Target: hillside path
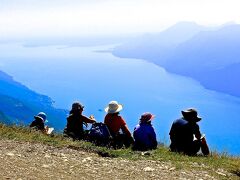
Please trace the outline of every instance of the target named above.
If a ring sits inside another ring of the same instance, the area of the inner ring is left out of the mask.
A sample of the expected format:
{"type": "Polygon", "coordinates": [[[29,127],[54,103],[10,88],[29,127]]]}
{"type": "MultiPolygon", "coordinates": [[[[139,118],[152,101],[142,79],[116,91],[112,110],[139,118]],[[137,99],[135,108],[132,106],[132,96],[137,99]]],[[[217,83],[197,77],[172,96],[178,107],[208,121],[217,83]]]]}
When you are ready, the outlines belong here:
{"type": "Polygon", "coordinates": [[[16,179],[20,180],[27,179],[98,179],[174,179],[215,179],[205,171],[195,172],[197,171],[187,171],[177,170],[170,162],[166,162],[147,160],[136,160],[136,161],[119,158],[111,158],[101,157],[96,154],[68,148],[61,148],[35,143],[21,142],[10,140],[0,140],[0,169],[1,175],[0,179],[16,179]]]}

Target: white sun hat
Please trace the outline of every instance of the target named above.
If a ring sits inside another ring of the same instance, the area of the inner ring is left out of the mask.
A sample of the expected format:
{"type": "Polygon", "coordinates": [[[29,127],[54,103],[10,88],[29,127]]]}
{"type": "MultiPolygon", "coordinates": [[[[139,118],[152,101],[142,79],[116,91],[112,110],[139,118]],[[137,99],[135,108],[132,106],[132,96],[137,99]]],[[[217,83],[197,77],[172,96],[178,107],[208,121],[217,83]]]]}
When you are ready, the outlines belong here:
{"type": "Polygon", "coordinates": [[[110,101],[108,105],[105,109],[105,112],[110,113],[110,114],[119,112],[123,109],[123,105],[120,104],[116,101],[110,101]]]}

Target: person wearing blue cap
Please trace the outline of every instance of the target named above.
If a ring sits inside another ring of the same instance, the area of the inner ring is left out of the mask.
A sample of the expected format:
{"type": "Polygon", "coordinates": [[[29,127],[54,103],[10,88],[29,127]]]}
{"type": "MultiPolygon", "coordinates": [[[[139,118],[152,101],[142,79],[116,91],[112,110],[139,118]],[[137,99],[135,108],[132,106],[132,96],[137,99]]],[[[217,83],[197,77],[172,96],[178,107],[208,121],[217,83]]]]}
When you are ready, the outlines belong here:
{"type": "Polygon", "coordinates": [[[45,126],[45,122],[47,122],[47,117],[45,113],[43,112],[39,112],[38,114],[34,116],[34,120],[33,121],[30,125],[30,127],[35,129],[38,130],[45,132],[47,132],[47,128],[45,126]]]}

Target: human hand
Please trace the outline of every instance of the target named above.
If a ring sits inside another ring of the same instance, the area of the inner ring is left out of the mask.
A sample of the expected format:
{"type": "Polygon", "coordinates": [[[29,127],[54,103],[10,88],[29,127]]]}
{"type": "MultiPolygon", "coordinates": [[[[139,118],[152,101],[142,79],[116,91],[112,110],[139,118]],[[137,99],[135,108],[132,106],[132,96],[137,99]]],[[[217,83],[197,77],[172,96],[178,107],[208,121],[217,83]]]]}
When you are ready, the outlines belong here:
{"type": "Polygon", "coordinates": [[[89,118],[92,120],[95,120],[95,117],[92,115],[91,114],[89,118]]]}

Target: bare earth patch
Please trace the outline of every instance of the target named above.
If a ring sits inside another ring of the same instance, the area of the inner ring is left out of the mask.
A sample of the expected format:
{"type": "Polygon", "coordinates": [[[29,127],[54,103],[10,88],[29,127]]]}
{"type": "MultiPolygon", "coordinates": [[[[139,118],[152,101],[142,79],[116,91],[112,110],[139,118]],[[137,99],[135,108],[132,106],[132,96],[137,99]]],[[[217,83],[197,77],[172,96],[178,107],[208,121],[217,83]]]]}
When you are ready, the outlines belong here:
{"type": "MultiPolygon", "coordinates": [[[[179,170],[170,163],[172,162],[166,162],[147,160],[135,160],[137,161],[119,158],[111,158],[101,157],[96,154],[68,148],[61,148],[35,143],[21,142],[10,140],[0,140],[0,165],[1,179],[76,179],[149,179],[216,179],[206,171],[186,170],[188,171],[179,170]]],[[[218,172],[222,173],[223,179],[226,172],[218,172]]]]}

